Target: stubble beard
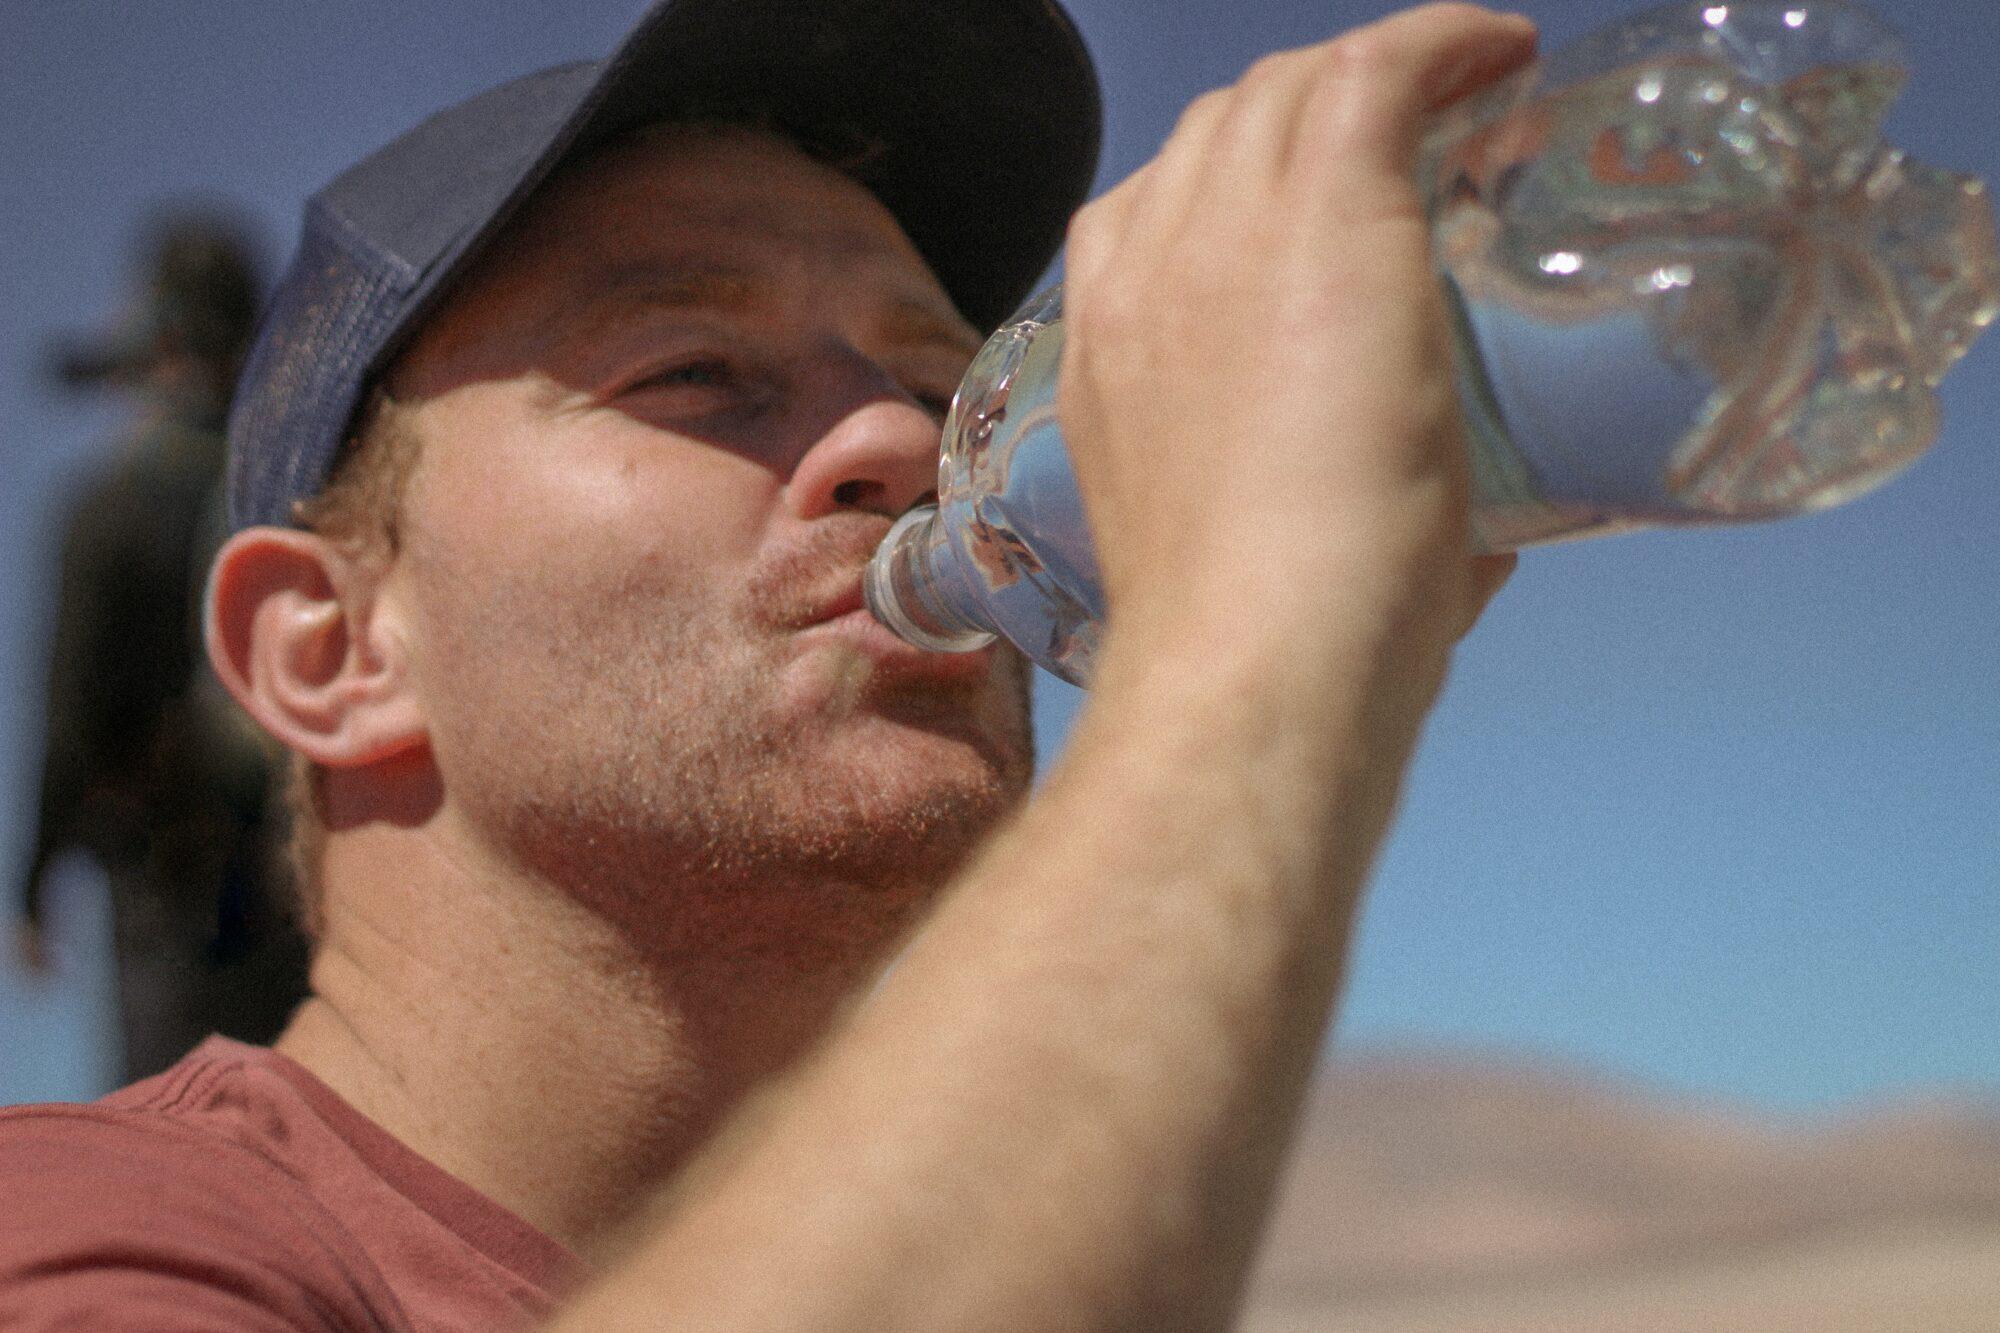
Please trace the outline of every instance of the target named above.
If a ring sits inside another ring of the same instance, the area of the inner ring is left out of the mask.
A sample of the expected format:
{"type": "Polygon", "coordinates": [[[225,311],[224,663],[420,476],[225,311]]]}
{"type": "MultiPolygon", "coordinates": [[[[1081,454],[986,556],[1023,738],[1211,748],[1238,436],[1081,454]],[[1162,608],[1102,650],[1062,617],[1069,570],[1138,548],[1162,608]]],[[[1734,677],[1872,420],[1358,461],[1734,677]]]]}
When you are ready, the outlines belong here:
{"type": "Polygon", "coordinates": [[[650,636],[637,631],[647,620],[601,604],[546,642],[546,683],[532,712],[485,719],[488,736],[466,805],[513,861],[605,918],[644,954],[816,959],[827,964],[888,947],[1027,792],[1033,765],[1025,664],[1010,653],[984,685],[867,676],[833,708],[803,713],[783,709],[788,659],[784,641],[714,607],[650,636]]]}

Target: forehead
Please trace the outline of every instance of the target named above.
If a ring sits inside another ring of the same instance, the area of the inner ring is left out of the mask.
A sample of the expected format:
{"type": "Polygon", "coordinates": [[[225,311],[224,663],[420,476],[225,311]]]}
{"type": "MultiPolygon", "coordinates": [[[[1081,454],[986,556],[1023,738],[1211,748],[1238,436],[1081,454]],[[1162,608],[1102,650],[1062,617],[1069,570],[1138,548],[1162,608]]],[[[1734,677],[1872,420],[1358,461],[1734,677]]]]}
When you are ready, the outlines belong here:
{"type": "Polygon", "coordinates": [[[426,394],[431,370],[450,377],[498,369],[483,365],[505,343],[537,342],[634,300],[671,304],[677,290],[726,301],[731,288],[834,281],[866,289],[908,317],[953,325],[970,335],[940,284],[886,207],[864,187],[772,135],[728,127],[655,126],[626,136],[583,157],[544,186],[466,276],[408,349],[392,376],[401,391],[426,394]]]}
{"type": "Polygon", "coordinates": [[[652,126],[628,135],[585,156],[542,190],[512,234],[517,243],[551,239],[558,231],[570,238],[572,251],[626,251],[663,227],[730,234],[746,228],[765,241],[810,245],[842,259],[889,258],[924,265],[890,212],[864,187],[778,138],[758,131],[725,127],[652,126]]]}

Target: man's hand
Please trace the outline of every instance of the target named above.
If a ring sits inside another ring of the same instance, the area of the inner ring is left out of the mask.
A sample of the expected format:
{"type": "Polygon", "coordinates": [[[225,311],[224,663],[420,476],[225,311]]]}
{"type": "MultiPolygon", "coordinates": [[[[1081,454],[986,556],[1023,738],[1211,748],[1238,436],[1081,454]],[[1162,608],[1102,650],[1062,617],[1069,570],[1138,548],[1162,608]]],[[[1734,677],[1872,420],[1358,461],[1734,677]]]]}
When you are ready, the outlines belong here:
{"type": "Polygon", "coordinates": [[[1113,626],[1152,656],[1182,636],[1253,634],[1264,625],[1296,641],[1338,642],[1351,652],[1395,651],[1428,680],[1512,567],[1512,557],[1467,558],[1467,465],[1444,311],[1413,166],[1425,115],[1521,63],[1534,48],[1532,24],[1460,3],[1413,9],[1319,46],[1261,59],[1238,84],[1198,99],[1155,161],[1079,214],[1069,236],[1062,413],[1111,598],[1113,626]]]}

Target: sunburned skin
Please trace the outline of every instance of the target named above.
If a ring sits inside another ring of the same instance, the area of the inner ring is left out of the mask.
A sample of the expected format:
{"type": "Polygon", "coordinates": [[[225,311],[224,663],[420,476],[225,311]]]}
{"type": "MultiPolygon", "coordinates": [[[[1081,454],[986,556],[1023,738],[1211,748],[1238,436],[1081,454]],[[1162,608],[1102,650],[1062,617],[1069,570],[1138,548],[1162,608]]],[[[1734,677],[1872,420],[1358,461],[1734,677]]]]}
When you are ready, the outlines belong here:
{"type": "Polygon", "coordinates": [[[1024,799],[1034,771],[1025,662],[1004,646],[965,656],[918,654],[860,611],[861,571],[895,518],[934,487],[942,410],[980,343],[892,217],[866,190],[778,141],[740,130],[647,131],[593,154],[542,189],[400,356],[385,385],[420,445],[386,563],[356,562],[293,532],[239,537],[224,586],[263,598],[230,623],[257,625],[234,683],[268,728],[321,765],[327,821],[323,932],[310,1000],[278,1045],[392,1134],[554,1236],[587,1245],[703,1140],[721,1112],[808,1047],[876,974],[973,849],[1024,799]]]}
{"type": "Polygon", "coordinates": [[[603,153],[545,195],[399,368],[395,388],[427,396],[416,411],[427,449],[413,486],[408,558],[434,750],[448,786],[492,822],[494,834],[552,878],[579,874],[571,849],[586,842],[599,885],[685,880],[726,849],[745,868],[825,876],[829,857],[875,857],[856,877],[934,881],[1021,791],[1030,767],[1021,666],[996,651],[962,657],[915,654],[858,615],[859,570],[895,512],[926,489],[937,425],[909,396],[947,397],[977,337],[953,326],[949,303],[883,208],[854,184],[781,148],[656,135],[603,153]],[[820,457],[893,449],[908,494],[850,508],[813,493],[820,457]],[[945,843],[939,803],[986,812],[945,843]],[[742,270],[747,280],[673,277],[703,265],[742,270]],[[604,287],[575,287],[608,254],[617,258],[604,287]]]}

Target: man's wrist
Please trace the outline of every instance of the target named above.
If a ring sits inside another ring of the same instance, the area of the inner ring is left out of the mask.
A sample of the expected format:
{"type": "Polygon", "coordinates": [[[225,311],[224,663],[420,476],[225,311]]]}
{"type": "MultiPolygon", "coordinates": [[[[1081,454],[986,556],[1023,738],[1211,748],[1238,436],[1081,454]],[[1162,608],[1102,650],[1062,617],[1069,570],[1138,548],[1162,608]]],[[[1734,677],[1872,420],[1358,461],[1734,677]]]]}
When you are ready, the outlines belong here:
{"type": "Polygon", "coordinates": [[[1258,715],[1323,732],[1340,733],[1346,722],[1381,724],[1400,719],[1413,728],[1430,709],[1445,676],[1456,634],[1441,595],[1413,585],[1372,593],[1362,585],[1341,587],[1301,574],[1293,587],[1276,596],[1267,589],[1190,590],[1171,605],[1114,609],[1093,675],[1093,695],[1107,699],[1130,693],[1150,709],[1215,702],[1253,705],[1258,715]]]}

